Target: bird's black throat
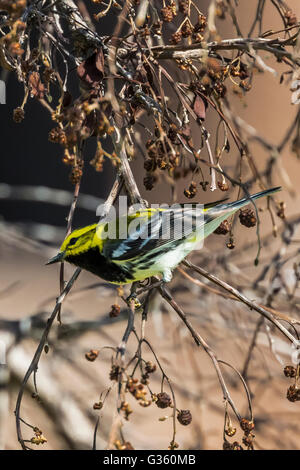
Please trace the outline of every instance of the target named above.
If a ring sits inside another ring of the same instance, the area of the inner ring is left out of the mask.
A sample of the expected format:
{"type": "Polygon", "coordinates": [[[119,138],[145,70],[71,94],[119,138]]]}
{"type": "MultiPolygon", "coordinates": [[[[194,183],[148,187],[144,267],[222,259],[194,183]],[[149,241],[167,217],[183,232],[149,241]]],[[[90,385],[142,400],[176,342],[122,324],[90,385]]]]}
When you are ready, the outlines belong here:
{"type": "Polygon", "coordinates": [[[121,266],[117,265],[112,262],[108,260],[100,253],[98,248],[94,247],[85,252],[81,254],[73,255],[68,255],[64,260],[75,265],[81,268],[91,272],[96,275],[109,282],[121,283],[125,283],[133,279],[132,273],[129,273],[127,269],[121,266]]]}

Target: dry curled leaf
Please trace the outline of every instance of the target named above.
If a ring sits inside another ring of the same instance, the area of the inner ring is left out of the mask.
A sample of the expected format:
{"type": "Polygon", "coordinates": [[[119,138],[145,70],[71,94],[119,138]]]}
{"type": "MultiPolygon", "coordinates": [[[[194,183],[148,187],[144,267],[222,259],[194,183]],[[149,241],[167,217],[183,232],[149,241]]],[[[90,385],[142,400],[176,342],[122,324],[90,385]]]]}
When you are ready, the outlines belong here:
{"type": "Polygon", "coordinates": [[[206,104],[202,98],[198,95],[196,95],[193,104],[193,109],[198,119],[203,120],[201,121],[205,120],[206,114],[206,104]]]}
{"type": "Polygon", "coordinates": [[[39,99],[43,99],[45,94],[45,87],[41,81],[40,75],[38,72],[34,71],[35,72],[30,73],[28,81],[29,86],[31,95],[39,99]]]}
{"type": "Polygon", "coordinates": [[[104,50],[100,49],[80,64],[77,68],[77,73],[80,79],[88,86],[92,88],[97,87],[102,80],[104,75],[104,58],[103,51],[104,50]]]}

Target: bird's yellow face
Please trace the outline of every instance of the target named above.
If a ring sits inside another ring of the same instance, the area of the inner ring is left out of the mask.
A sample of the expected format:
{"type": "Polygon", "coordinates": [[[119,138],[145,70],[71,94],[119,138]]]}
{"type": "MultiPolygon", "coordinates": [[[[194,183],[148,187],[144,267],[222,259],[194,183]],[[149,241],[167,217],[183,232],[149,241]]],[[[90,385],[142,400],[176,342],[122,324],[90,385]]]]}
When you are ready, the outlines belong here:
{"type": "Polygon", "coordinates": [[[52,264],[60,261],[67,260],[71,256],[76,256],[82,254],[86,252],[93,246],[96,231],[97,223],[89,226],[82,228],[74,230],[70,235],[68,235],[61,246],[59,253],[56,256],[49,260],[47,264],[52,264]]]}

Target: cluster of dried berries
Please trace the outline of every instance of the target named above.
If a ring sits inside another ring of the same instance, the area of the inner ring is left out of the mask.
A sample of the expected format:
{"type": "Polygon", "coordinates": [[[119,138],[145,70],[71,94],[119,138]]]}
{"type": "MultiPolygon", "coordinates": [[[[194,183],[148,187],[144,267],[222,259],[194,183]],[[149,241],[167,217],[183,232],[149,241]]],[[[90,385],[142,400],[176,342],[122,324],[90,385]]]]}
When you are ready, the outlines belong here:
{"type": "Polygon", "coordinates": [[[145,367],[145,372],[142,376],[141,381],[142,384],[147,385],[149,382],[149,378],[150,374],[154,373],[156,370],[156,364],[154,364],[150,361],[147,361],[145,367]]]}
{"type": "Polygon", "coordinates": [[[295,383],[288,388],[287,393],[287,399],[291,402],[293,402],[300,401],[300,389],[298,384],[300,373],[300,367],[299,363],[297,367],[290,365],[289,365],[284,368],[284,375],[289,378],[293,378],[295,379],[295,383]]]}
{"type": "Polygon", "coordinates": [[[189,188],[184,190],[184,194],[186,197],[190,199],[194,198],[197,192],[197,187],[196,183],[192,181],[190,184],[189,188]]]}
{"type": "MultiPolygon", "coordinates": [[[[8,11],[8,18],[2,23],[1,27],[9,26],[10,30],[1,38],[2,47],[4,44],[6,53],[10,55],[14,58],[21,57],[24,52],[21,43],[22,42],[21,37],[23,34],[26,27],[25,23],[19,19],[21,16],[21,12],[26,5],[26,0],[22,1],[17,4],[14,2],[8,2],[0,1],[0,10],[8,11]]],[[[2,52],[0,60],[0,65],[4,67],[10,69],[10,59],[6,57],[4,52],[2,52]]]]}
{"type": "Polygon", "coordinates": [[[290,386],[287,391],[287,399],[291,402],[293,402],[300,401],[300,389],[296,384],[290,386]]]}
{"type": "Polygon", "coordinates": [[[120,313],[120,306],[117,304],[113,304],[111,307],[111,312],[110,310],[109,316],[112,318],[118,317],[120,313]]]}
{"type": "Polygon", "coordinates": [[[193,92],[197,94],[204,95],[209,97],[213,94],[218,98],[224,98],[226,94],[227,90],[224,84],[225,79],[228,77],[229,72],[229,68],[224,65],[221,65],[217,59],[208,58],[205,65],[203,65],[199,71],[199,79],[192,81],[190,87],[193,92]]]}
{"type": "Polygon", "coordinates": [[[85,357],[88,361],[92,362],[96,360],[99,354],[99,350],[93,350],[95,349],[91,350],[87,353],[86,352],[85,357]]]}
{"type": "Polygon", "coordinates": [[[232,425],[228,426],[225,430],[225,434],[229,437],[233,437],[236,433],[236,428],[231,426],[232,425]]]}
{"type": "Polygon", "coordinates": [[[17,123],[19,124],[20,123],[24,120],[25,114],[23,108],[19,107],[15,109],[14,108],[13,115],[13,120],[17,123]]]}
{"type": "MultiPolygon", "coordinates": [[[[242,440],[243,445],[245,446],[247,450],[253,450],[253,442],[255,437],[252,432],[254,428],[254,422],[244,418],[242,418],[240,422],[240,426],[244,433],[242,440]]],[[[223,450],[244,450],[241,444],[237,441],[231,443],[225,440],[223,444],[223,450]]],[[[236,433],[236,428],[230,426],[225,430],[225,434],[230,437],[233,437],[236,433]]]]}
{"type": "Polygon", "coordinates": [[[47,439],[43,436],[42,432],[39,428],[35,427],[33,429],[35,435],[30,440],[31,443],[37,445],[43,444],[47,442],[47,439]]]}
{"type": "Polygon", "coordinates": [[[162,139],[158,138],[156,139],[152,139],[147,141],[146,145],[147,153],[147,157],[144,163],[144,167],[147,172],[147,174],[144,180],[144,185],[147,190],[151,190],[154,186],[154,185],[157,180],[157,176],[153,173],[158,169],[171,171],[179,165],[179,153],[174,150],[171,146],[167,139],[162,139]]]}
{"type": "Polygon", "coordinates": [[[147,392],[144,387],[143,383],[139,383],[138,379],[133,378],[129,378],[126,385],[126,391],[129,391],[136,400],[138,400],[139,404],[144,407],[147,407],[151,405],[151,400],[148,400],[146,396],[147,392]]]}
{"type": "Polygon", "coordinates": [[[109,376],[110,380],[114,381],[118,381],[121,373],[121,370],[119,366],[117,365],[112,364],[112,365],[109,376]]]}
{"type": "Polygon", "coordinates": [[[285,202],[281,201],[277,206],[277,210],[276,212],[277,216],[283,220],[286,218],[285,214],[285,210],[286,206],[285,202]]]}
{"type": "MultiPolygon", "coordinates": [[[[207,18],[202,14],[198,14],[198,21],[193,25],[189,17],[187,17],[181,24],[177,31],[171,35],[170,42],[173,44],[179,44],[183,38],[191,38],[195,42],[199,42],[203,41],[203,34],[206,28],[207,24],[207,18]]],[[[179,7],[180,11],[188,9],[188,3],[184,2],[179,3],[179,7]]]]}
{"type": "Polygon", "coordinates": [[[0,0],[0,9],[5,11],[13,18],[20,16],[26,7],[27,1],[25,0],[0,0]]]}
{"type": "Polygon", "coordinates": [[[68,95],[61,110],[60,114],[54,114],[52,119],[60,124],[49,132],[49,141],[59,144],[64,147],[64,153],[63,162],[68,165],[72,165],[71,180],[74,184],[78,182],[82,175],[83,161],[78,157],[77,150],[81,142],[91,136],[96,136],[98,139],[96,153],[90,163],[98,171],[102,171],[104,158],[109,157],[114,164],[117,159],[115,154],[110,154],[103,149],[100,140],[103,136],[110,135],[114,132],[114,128],[110,123],[106,113],[108,107],[108,103],[101,103],[101,108],[97,99],[94,99],[92,92],[89,97],[84,99],[80,98],[71,104],[72,98],[68,95]]]}
{"type": "Polygon", "coordinates": [[[171,0],[169,4],[161,9],[161,13],[162,19],[164,22],[168,23],[172,22],[174,18],[177,14],[176,5],[174,0],[171,0]]]}
{"type": "Polygon", "coordinates": [[[293,367],[295,366],[287,365],[289,366],[285,366],[284,371],[284,375],[287,377],[292,378],[296,377],[297,372],[297,368],[293,367]]]}
{"type": "Polygon", "coordinates": [[[253,442],[255,437],[253,433],[252,432],[254,428],[254,422],[244,418],[242,418],[240,422],[241,429],[244,431],[244,435],[242,441],[245,446],[248,450],[253,450],[253,442]]]}
{"type": "Polygon", "coordinates": [[[124,400],[121,404],[121,411],[123,411],[124,415],[124,417],[128,422],[130,414],[134,412],[133,411],[129,403],[125,401],[124,400]]]}
{"type": "Polygon", "coordinates": [[[249,228],[253,227],[256,225],[257,221],[257,219],[253,209],[249,208],[244,208],[246,209],[241,209],[239,215],[239,219],[241,224],[249,228]]]}
{"type": "Polygon", "coordinates": [[[284,15],[284,17],[286,20],[286,22],[288,27],[296,25],[298,22],[296,14],[291,10],[287,10],[284,15]]]}
{"type": "Polygon", "coordinates": [[[224,220],[214,232],[216,234],[221,235],[225,235],[229,233],[231,228],[231,226],[228,220],[224,220]]]}

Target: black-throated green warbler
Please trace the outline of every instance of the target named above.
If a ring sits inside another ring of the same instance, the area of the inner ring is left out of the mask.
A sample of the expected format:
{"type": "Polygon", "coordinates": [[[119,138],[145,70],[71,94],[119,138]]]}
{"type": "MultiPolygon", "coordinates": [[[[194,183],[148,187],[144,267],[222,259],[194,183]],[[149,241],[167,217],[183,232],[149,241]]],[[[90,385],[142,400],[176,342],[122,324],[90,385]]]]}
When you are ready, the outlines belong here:
{"type": "Polygon", "coordinates": [[[109,222],[105,221],[74,230],[64,241],[58,254],[46,264],[50,264],[61,261],[66,261],[89,271],[111,283],[118,284],[124,284],[142,280],[157,275],[162,275],[162,279],[166,282],[171,280],[173,270],[199,243],[218,228],[225,219],[250,202],[264,196],[268,196],[282,189],[278,187],[263,191],[235,202],[225,203],[212,203],[202,206],[199,220],[199,210],[190,205],[188,210],[159,208],[151,209],[146,208],[129,215],[122,216],[114,221],[116,229],[114,237],[107,237],[107,227],[109,222]],[[125,237],[120,237],[121,226],[127,228],[133,223],[136,228],[125,237]],[[187,220],[190,224],[190,231],[178,235],[178,227],[187,220]],[[164,220],[169,222],[164,224],[164,220]]]}

